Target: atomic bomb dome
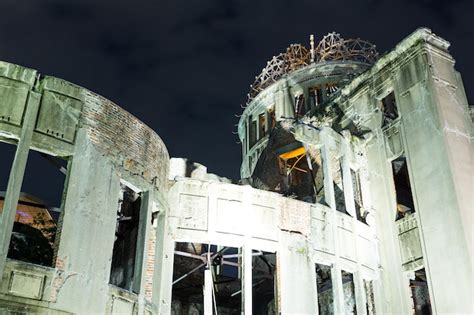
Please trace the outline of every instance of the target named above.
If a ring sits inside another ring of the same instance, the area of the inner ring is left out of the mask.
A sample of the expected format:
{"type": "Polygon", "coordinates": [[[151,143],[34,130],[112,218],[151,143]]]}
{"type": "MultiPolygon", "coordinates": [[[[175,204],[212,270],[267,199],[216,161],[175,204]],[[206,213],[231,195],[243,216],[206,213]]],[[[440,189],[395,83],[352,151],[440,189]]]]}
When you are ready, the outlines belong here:
{"type": "Polygon", "coordinates": [[[170,157],[164,142],[151,128],[109,100],[75,84],[17,65],[0,61],[0,152],[12,162],[4,167],[7,182],[0,193],[0,313],[15,314],[349,314],[472,314],[472,229],[472,122],[461,78],[448,51],[449,43],[425,28],[417,30],[380,58],[373,44],[359,39],[345,39],[333,32],[316,41],[311,35],[309,47],[295,43],[270,60],[254,81],[238,124],[238,134],[242,147],[241,179],[236,182],[208,173],[206,166],[187,159],[170,157]],[[44,178],[34,178],[29,171],[36,166],[48,172],[44,178]],[[43,196],[34,187],[47,185],[50,194],[43,196]]]}

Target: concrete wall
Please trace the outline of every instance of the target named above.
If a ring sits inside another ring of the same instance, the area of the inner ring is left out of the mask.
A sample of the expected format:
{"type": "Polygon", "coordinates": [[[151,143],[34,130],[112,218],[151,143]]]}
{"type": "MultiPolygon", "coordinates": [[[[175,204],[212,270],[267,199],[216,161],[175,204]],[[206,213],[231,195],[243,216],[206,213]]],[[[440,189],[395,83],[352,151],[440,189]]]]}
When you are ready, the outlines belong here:
{"type": "MultiPolygon", "coordinates": [[[[377,277],[377,257],[375,237],[369,227],[353,218],[322,205],[315,205],[283,197],[275,193],[254,189],[249,186],[241,186],[224,183],[203,181],[198,179],[182,178],[173,185],[169,193],[170,209],[169,217],[165,219],[169,230],[166,237],[169,242],[191,242],[253,249],[271,252],[276,252],[278,261],[278,306],[282,314],[313,314],[317,312],[315,263],[322,263],[333,266],[333,270],[345,270],[356,274],[355,281],[362,286],[362,279],[372,280],[377,277]]],[[[171,305],[171,279],[164,277],[160,285],[164,288],[162,294],[163,305],[162,314],[169,314],[171,305]]],[[[341,283],[335,285],[335,290],[341,290],[334,305],[343,308],[344,296],[341,283]]],[[[364,293],[357,288],[356,296],[363,312],[365,301],[364,293]]],[[[173,264],[169,260],[165,267],[170,274],[173,264]]],[[[244,264],[242,273],[252,267],[244,264]]],[[[167,255],[173,255],[172,246],[167,255]]]]}
{"type": "MultiPolygon", "coordinates": [[[[175,242],[192,242],[242,248],[243,310],[249,314],[252,308],[252,249],[277,253],[277,310],[283,314],[317,314],[316,263],[330,266],[334,300],[330,309],[337,315],[347,311],[347,286],[342,283],[341,270],[353,273],[355,302],[358,314],[365,314],[367,298],[364,282],[373,281],[376,313],[405,314],[413,311],[410,299],[409,276],[415,269],[425,267],[433,313],[472,313],[472,125],[460,77],[453,67],[454,61],[447,51],[449,44],[426,29],[420,29],[402,42],[368,70],[351,81],[327,104],[327,112],[334,116],[328,125],[309,130],[295,130],[297,140],[321,151],[324,177],[325,204],[312,204],[283,197],[279,194],[231,184],[224,179],[206,173],[205,167],[199,166],[187,179],[186,163],[175,162],[169,178],[169,156],[160,138],[140,121],[111,102],[89,91],[57,78],[37,76],[37,71],[0,62],[0,140],[16,145],[17,149],[0,218],[0,311],[21,312],[167,314],[172,311],[171,293],[175,242]],[[52,269],[5,259],[29,150],[36,150],[68,159],[68,166],[56,261],[52,269]],[[143,193],[136,269],[138,294],[109,285],[109,279],[121,182],[143,193]],[[396,223],[396,197],[390,162],[402,153],[407,159],[416,212],[396,223]],[[383,127],[379,100],[394,91],[400,117],[383,127]],[[356,219],[351,170],[359,171],[361,179],[361,190],[367,225],[356,219]],[[336,203],[333,182],[334,162],[340,159],[346,214],[336,203]]],[[[247,132],[242,121],[274,103],[278,119],[290,114],[295,94],[306,93],[311,84],[326,80],[323,74],[335,74],[335,65],[313,65],[302,69],[262,91],[247,108],[239,126],[239,136],[243,141],[247,132]]],[[[252,148],[244,147],[242,177],[249,176],[267,140],[263,138],[252,148]]],[[[356,71],[358,66],[350,63],[340,67],[356,71]]]]}
{"type": "Polygon", "coordinates": [[[368,165],[371,175],[371,201],[376,212],[376,230],[380,241],[381,277],[380,295],[384,300],[383,309],[387,312],[401,313],[410,311],[411,305],[407,279],[400,267],[413,270],[422,267],[420,262],[409,265],[407,254],[423,258],[423,264],[427,272],[432,308],[433,312],[439,314],[472,312],[472,245],[472,123],[469,119],[467,102],[459,75],[453,68],[454,61],[447,51],[449,44],[426,29],[420,29],[402,42],[391,52],[380,59],[369,71],[358,77],[341,90],[341,95],[333,101],[334,106],[340,106],[348,122],[355,122],[360,129],[372,130],[365,136],[368,165]],[[401,243],[396,242],[398,232],[394,223],[396,201],[390,161],[402,154],[406,155],[416,211],[415,216],[418,235],[400,239],[401,243]],[[394,91],[400,117],[388,126],[381,128],[382,114],[379,108],[380,99],[394,91]]]}
{"type": "Polygon", "coordinates": [[[1,113],[4,117],[0,121],[0,140],[14,144],[17,148],[11,172],[0,221],[1,243],[0,272],[3,276],[2,286],[0,290],[0,309],[8,312],[28,310],[40,312],[68,312],[81,314],[130,312],[142,314],[157,308],[151,302],[155,244],[155,230],[152,224],[152,212],[165,211],[165,197],[168,187],[169,157],[166,148],[160,138],[150,129],[133,116],[106,99],[63,80],[51,77],[38,77],[36,71],[5,63],[0,63],[0,79],[3,83],[0,91],[1,113]],[[29,150],[38,150],[53,156],[59,156],[68,160],[68,167],[61,208],[60,230],[57,234],[59,246],[53,268],[40,267],[21,262],[6,260],[13,219],[29,150]],[[138,294],[109,285],[110,269],[115,236],[116,222],[121,180],[142,193],[142,203],[135,273],[138,294]]]}

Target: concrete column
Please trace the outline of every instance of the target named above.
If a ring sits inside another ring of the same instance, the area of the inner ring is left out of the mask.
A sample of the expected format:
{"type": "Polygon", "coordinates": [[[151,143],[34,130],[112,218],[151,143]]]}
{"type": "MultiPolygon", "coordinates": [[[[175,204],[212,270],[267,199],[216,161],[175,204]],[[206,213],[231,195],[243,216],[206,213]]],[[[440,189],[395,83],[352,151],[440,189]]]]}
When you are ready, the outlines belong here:
{"type": "Polygon", "coordinates": [[[153,283],[153,291],[152,298],[158,307],[158,314],[170,314],[171,310],[172,296],[173,267],[174,259],[174,242],[171,233],[167,215],[168,209],[160,209],[157,220],[158,220],[156,231],[156,238],[155,261],[153,283]]]}
{"type": "MultiPolygon", "coordinates": [[[[454,88],[446,83],[434,78],[430,76],[427,80],[410,88],[397,99],[402,121],[401,126],[404,147],[418,222],[418,227],[423,253],[423,259],[427,277],[433,314],[469,314],[473,312],[473,262],[470,256],[473,226],[468,222],[468,216],[472,216],[472,180],[472,132],[464,117],[465,97],[457,96],[454,88]]],[[[433,65],[430,69],[440,75],[446,75],[445,70],[453,65],[438,56],[431,56],[433,65]]]]}
{"type": "Polygon", "coordinates": [[[253,308],[252,301],[252,249],[249,245],[245,245],[242,250],[243,254],[242,265],[242,291],[241,296],[242,294],[242,306],[243,314],[252,314],[252,306],[253,308]]]}
{"type": "Polygon", "coordinates": [[[331,209],[331,222],[333,238],[334,239],[336,262],[331,269],[331,278],[333,286],[333,293],[334,301],[333,305],[334,309],[334,314],[344,314],[344,299],[342,281],[341,268],[337,262],[339,259],[339,242],[337,222],[337,214],[334,190],[333,179],[331,169],[332,169],[331,160],[330,144],[334,143],[334,139],[330,139],[332,129],[326,128],[321,131],[321,142],[326,144],[321,149],[321,155],[323,167],[325,196],[326,202],[331,209]]]}
{"type": "Polygon", "coordinates": [[[38,112],[41,96],[41,94],[31,91],[28,97],[26,111],[20,136],[10,174],[4,201],[3,210],[1,214],[0,221],[0,278],[3,273],[7,257],[16,210],[20,194],[29,151],[35,123],[38,112]]]}
{"type": "Polygon", "coordinates": [[[353,184],[350,161],[351,159],[350,135],[349,133],[345,133],[342,145],[344,154],[342,160],[342,169],[344,193],[346,210],[352,217],[353,232],[355,237],[354,244],[357,260],[357,271],[353,273],[354,292],[357,311],[357,315],[366,314],[366,298],[363,280],[361,276],[361,266],[360,264],[361,258],[357,250],[357,239],[359,234],[358,229],[358,222],[356,214],[353,184]]]}
{"type": "Polygon", "coordinates": [[[137,247],[135,257],[135,265],[133,285],[133,291],[138,293],[138,314],[144,314],[145,300],[145,283],[148,255],[148,243],[149,239],[148,236],[152,232],[154,232],[151,222],[152,210],[149,190],[141,193],[141,203],[138,234],[137,239],[137,247]]]}
{"type": "Polygon", "coordinates": [[[267,134],[269,134],[271,130],[271,115],[269,113],[267,107],[265,110],[265,126],[267,134]]]}
{"type": "MultiPolygon", "coordinates": [[[[244,240],[244,244],[242,250],[242,275],[241,284],[242,288],[241,292],[242,302],[242,312],[247,315],[252,313],[252,307],[253,309],[252,300],[252,272],[253,268],[252,264],[253,258],[252,253],[251,238],[252,228],[253,230],[252,222],[249,222],[245,231],[244,240]]],[[[252,187],[244,187],[243,191],[244,193],[242,201],[242,207],[246,213],[247,218],[253,218],[252,209],[252,187]]]]}
{"type": "Polygon", "coordinates": [[[331,269],[331,277],[333,288],[333,297],[334,299],[333,304],[334,310],[334,314],[343,314],[345,313],[344,302],[344,294],[343,289],[341,269],[338,265],[339,264],[335,264],[331,269]]]}
{"type": "Polygon", "coordinates": [[[279,96],[277,97],[275,109],[276,113],[276,118],[281,120],[282,117],[286,118],[295,117],[295,114],[293,100],[288,86],[286,81],[282,82],[281,90],[278,92],[279,96]]]}
{"type": "Polygon", "coordinates": [[[68,278],[64,285],[52,286],[51,299],[56,302],[55,307],[59,309],[77,309],[77,305],[81,306],[79,314],[88,314],[103,313],[106,308],[109,296],[109,288],[111,265],[116,225],[116,213],[120,196],[120,179],[112,164],[101,157],[103,157],[87,139],[87,130],[79,128],[76,135],[75,154],[73,155],[69,174],[69,180],[63,207],[64,214],[57,258],[57,281],[61,281],[61,277],[68,278]]]}
{"type": "Polygon", "coordinates": [[[250,140],[250,130],[251,116],[248,116],[246,120],[246,129],[245,142],[246,148],[245,152],[247,155],[250,149],[250,144],[249,146],[250,140]]]}
{"type": "Polygon", "coordinates": [[[280,231],[280,241],[278,254],[280,271],[279,274],[280,278],[280,289],[279,294],[281,301],[281,314],[314,314],[317,309],[317,294],[315,277],[315,266],[313,262],[307,258],[308,252],[305,237],[299,234],[280,231]]]}
{"type": "Polygon", "coordinates": [[[371,193],[371,203],[376,210],[375,215],[375,222],[378,238],[378,244],[380,263],[380,276],[379,281],[374,281],[376,300],[383,299],[384,303],[378,304],[377,313],[405,314],[410,312],[409,301],[404,287],[405,283],[401,263],[401,254],[397,228],[395,222],[395,206],[396,202],[395,197],[392,178],[392,172],[390,163],[386,158],[385,149],[383,143],[383,136],[380,131],[374,131],[377,133],[367,146],[367,157],[370,180],[369,184],[371,193]]]}
{"type": "Polygon", "coordinates": [[[204,286],[203,290],[204,302],[204,314],[207,315],[212,315],[213,313],[213,285],[212,272],[210,269],[206,269],[205,271],[204,269],[204,286]]]}
{"type": "MultiPolygon", "coordinates": [[[[331,170],[331,162],[329,149],[328,145],[321,146],[321,155],[323,171],[324,183],[325,200],[328,206],[332,209],[336,209],[335,203],[335,199],[333,182],[331,170]]],[[[328,136],[327,130],[323,129],[320,134],[322,143],[328,143],[328,136]]]]}
{"type": "MultiPolygon", "coordinates": [[[[353,273],[354,289],[354,290],[356,305],[357,314],[359,315],[363,315],[367,314],[366,307],[367,300],[363,279],[359,270],[358,272],[353,273]]],[[[358,266],[359,268],[360,270],[360,266],[358,266]]]]}

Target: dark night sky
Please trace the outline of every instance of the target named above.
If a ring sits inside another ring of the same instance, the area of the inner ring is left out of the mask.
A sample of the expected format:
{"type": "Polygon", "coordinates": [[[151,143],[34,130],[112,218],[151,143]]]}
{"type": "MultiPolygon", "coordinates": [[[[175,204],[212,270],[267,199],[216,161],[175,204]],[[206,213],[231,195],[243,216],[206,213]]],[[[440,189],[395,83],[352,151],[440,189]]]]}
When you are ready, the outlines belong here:
{"type": "Polygon", "coordinates": [[[456,61],[456,68],[462,73],[469,101],[474,103],[474,64],[471,55],[473,36],[472,18],[474,14],[473,1],[452,0],[448,1],[435,0],[361,1],[255,1],[157,0],[153,1],[55,0],[44,1],[2,0],[0,4],[0,59],[36,69],[41,73],[56,76],[85,87],[115,102],[139,118],[152,128],[163,138],[171,156],[187,157],[206,165],[209,171],[235,179],[239,178],[240,152],[237,136],[231,133],[236,130],[237,118],[233,115],[241,113],[240,104],[245,102],[249,86],[269,58],[285,50],[290,43],[304,43],[307,47],[309,34],[314,34],[317,40],[330,31],[339,32],[344,38],[359,37],[373,42],[381,53],[390,49],[420,26],[426,26],[453,44],[450,50],[456,61]]]}

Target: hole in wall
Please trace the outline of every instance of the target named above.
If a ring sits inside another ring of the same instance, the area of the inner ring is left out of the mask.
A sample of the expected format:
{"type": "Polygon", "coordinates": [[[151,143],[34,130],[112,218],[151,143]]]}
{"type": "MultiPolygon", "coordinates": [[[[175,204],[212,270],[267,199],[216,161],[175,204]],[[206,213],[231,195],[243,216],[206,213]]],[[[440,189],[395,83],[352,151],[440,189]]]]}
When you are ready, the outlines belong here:
{"type": "Polygon", "coordinates": [[[53,266],[56,254],[59,247],[58,227],[62,213],[61,209],[66,175],[67,160],[59,158],[32,150],[30,150],[24,176],[20,195],[18,203],[9,247],[8,258],[46,266],[53,266]]]}
{"type": "Polygon", "coordinates": [[[141,193],[135,191],[123,183],[120,183],[120,198],[118,203],[116,224],[115,239],[113,249],[110,278],[110,284],[111,284],[126,290],[138,293],[139,284],[137,286],[138,276],[136,270],[136,257],[141,205],[141,193]]]}

